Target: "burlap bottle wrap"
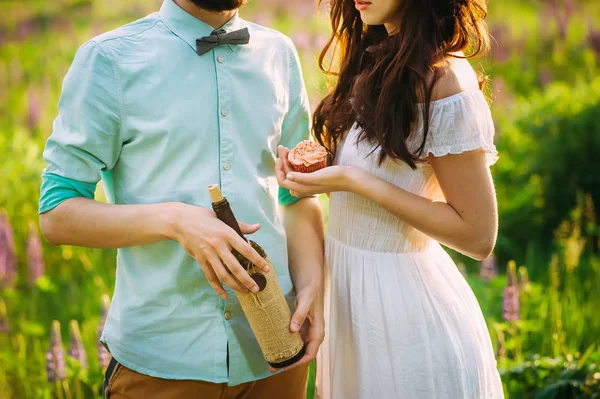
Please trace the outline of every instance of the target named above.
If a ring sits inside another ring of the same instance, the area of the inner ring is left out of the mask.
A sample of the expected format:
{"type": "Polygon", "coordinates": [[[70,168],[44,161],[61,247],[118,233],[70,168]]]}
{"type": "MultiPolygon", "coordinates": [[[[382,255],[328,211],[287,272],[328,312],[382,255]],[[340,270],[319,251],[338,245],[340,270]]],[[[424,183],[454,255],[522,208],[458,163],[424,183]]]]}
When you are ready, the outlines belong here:
{"type": "MultiPolygon", "coordinates": [[[[256,337],[265,359],[272,365],[284,364],[296,357],[302,351],[304,344],[299,334],[290,332],[291,312],[277,279],[275,269],[269,259],[265,257],[271,268],[269,272],[265,273],[252,266],[248,273],[262,273],[266,278],[266,287],[257,293],[236,293],[243,310],[256,337]]],[[[256,243],[251,242],[253,247],[260,253],[265,254],[256,243]]]]}
{"type": "MultiPolygon", "coordinates": [[[[268,273],[264,273],[237,252],[233,251],[237,259],[258,285],[261,291],[255,293],[236,293],[242,308],[247,318],[265,358],[274,367],[279,368],[291,365],[302,357],[304,353],[304,344],[299,334],[290,332],[291,312],[277,279],[275,269],[262,248],[255,242],[249,241],[253,248],[269,263],[270,269],[268,273]]],[[[217,185],[212,185],[208,188],[211,198],[213,208],[218,218],[232,228],[243,238],[247,241],[242,232],[228,202],[223,196],[217,185]]]]}

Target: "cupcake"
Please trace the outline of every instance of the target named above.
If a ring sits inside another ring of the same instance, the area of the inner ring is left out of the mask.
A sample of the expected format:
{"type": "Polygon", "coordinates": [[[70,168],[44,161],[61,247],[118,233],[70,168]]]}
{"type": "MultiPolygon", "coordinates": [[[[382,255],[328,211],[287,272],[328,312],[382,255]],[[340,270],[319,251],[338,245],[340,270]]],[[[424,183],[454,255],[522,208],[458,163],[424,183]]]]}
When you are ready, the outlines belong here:
{"type": "Polygon", "coordinates": [[[307,173],[314,172],[327,166],[327,150],[322,146],[314,142],[308,140],[304,140],[291,150],[288,155],[288,159],[294,171],[298,172],[307,173]]]}

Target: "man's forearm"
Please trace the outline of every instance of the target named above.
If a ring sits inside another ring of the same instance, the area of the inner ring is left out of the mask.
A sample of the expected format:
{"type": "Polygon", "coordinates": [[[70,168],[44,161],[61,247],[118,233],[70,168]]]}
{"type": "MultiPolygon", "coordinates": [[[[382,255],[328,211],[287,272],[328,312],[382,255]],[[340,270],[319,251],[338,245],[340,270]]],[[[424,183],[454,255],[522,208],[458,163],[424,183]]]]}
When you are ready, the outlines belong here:
{"type": "Polygon", "coordinates": [[[74,198],[66,201],[47,213],[40,215],[40,227],[47,240],[54,245],[71,245],[103,249],[127,247],[152,243],[168,239],[173,237],[172,213],[176,205],[171,203],[140,205],[116,205],[103,203],[85,198],[74,198]]]}
{"type": "Polygon", "coordinates": [[[286,206],[284,213],[284,225],[288,239],[288,250],[289,266],[292,279],[297,291],[309,286],[315,287],[321,296],[323,285],[324,243],[324,232],[322,215],[318,199],[312,198],[306,198],[294,204],[286,206]]]}

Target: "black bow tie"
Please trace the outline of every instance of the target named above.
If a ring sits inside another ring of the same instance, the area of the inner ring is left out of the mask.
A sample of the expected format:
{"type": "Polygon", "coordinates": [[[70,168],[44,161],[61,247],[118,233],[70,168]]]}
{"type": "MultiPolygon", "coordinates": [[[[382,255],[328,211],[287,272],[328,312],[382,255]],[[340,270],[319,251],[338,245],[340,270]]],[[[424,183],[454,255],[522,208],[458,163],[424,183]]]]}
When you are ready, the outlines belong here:
{"type": "Polygon", "coordinates": [[[197,54],[202,55],[220,45],[225,44],[239,45],[248,44],[250,36],[247,27],[239,30],[227,33],[221,30],[217,31],[213,31],[210,35],[196,40],[197,54]]]}

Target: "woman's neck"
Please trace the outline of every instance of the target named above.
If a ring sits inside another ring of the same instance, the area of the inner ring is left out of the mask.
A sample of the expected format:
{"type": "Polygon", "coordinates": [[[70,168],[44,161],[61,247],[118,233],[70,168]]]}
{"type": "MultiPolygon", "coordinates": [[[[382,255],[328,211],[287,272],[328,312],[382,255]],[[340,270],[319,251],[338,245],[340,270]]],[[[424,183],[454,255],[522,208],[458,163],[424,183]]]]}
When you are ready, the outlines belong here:
{"type": "Polygon", "coordinates": [[[384,22],[384,26],[389,36],[390,35],[396,34],[400,32],[401,24],[401,15],[399,10],[398,13],[391,18],[390,17],[390,22],[384,22]]]}

